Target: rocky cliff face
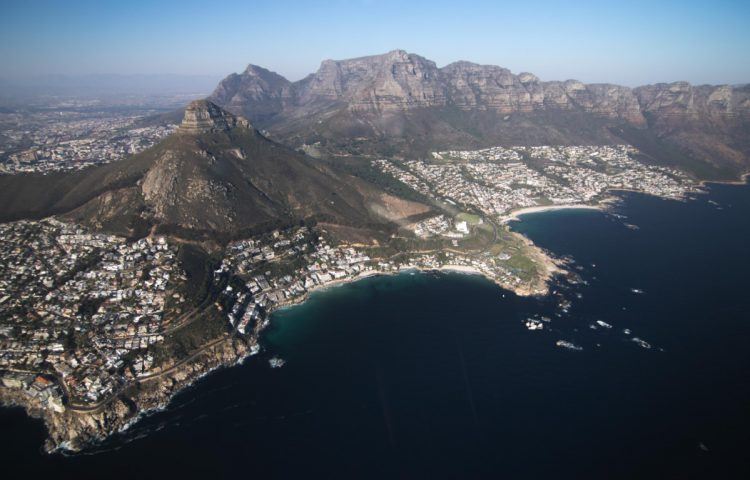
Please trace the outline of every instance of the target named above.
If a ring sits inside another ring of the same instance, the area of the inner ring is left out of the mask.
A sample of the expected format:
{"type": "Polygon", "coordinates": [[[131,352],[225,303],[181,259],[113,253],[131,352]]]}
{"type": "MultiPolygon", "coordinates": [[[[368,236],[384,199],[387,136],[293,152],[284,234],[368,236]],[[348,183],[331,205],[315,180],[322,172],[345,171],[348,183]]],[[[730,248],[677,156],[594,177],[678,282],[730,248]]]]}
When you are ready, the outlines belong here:
{"type": "Polygon", "coordinates": [[[658,117],[688,116],[740,117],[750,115],[750,95],[747,87],[717,86],[692,86],[686,82],[651,85],[634,89],[610,84],[585,84],[576,80],[543,82],[531,73],[514,74],[502,67],[459,61],[440,68],[433,62],[418,55],[396,50],[386,54],[338,61],[324,60],[318,71],[295,83],[291,83],[276,73],[251,65],[241,74],[232,74],[220,83],[210,98],[232,111],[246,111],[255,116],[335,103],[356,111],[387,111],[431,107],[455,106],[464,109],[495,110],[501,113],[527,113],[546,110],[574,110],[626,121],[636,125],[645,125],[645,113],[658,117]]]}
{"type": "Polygon", "coordinates": [[[234,115],[219,107],[215,104],[206,100],[197,100],[190,103],[185,111],[184,117],[179,129],[180,133],[193,134],[197,134],[215,132],[224,132],[236,127],[250,128],[249,122],[245,119],[234,115]]]}
{"type": "Polygon", "coordinates": [[[325,60],[316,73],[298,83],[296,105],[304,105],[325,100],[346,102],[351,110],[376,111],[424,106],[444,105],[446,101],[444,86],[435,63],[416,55],[397,50],[383,55],[371,56],[341,61],[325,60]]]}
{"type": "Polygon", "coordinates": [[[585,84],[576,80],[543,82],[531,73],[515,74],[504,68],[461,61],[439,68],[432,61],[397,49],[386,54],[338,61],[325,60],[316,72],[297,82],[291,83],[274,73],[252,66],[240,75],[234,74],[222,81],[210,98],[234,112],[242,113],[285,143],[296,145],[320,142],[331,146],[332,152],[422,155],[435,148],[464,148],[508,144],[634,143],[659,162],[674,165],[682,164],[702,178],[732,178],[750,169],[750,86],[693,86],[685,82],[651,85],[634,89],[610,84],[585,84]]]}
{"type": "Polygon", "coordinates": [[[272,117],[289,105],[294,96],[292,83],[280,75],[258,66],[250,65],[240,74],[231,74],[218,85],[211,97],[213,101],[236,113],[247,116],[248,118],[266,120],[272,117]]]}
{"type": "Polygon", "coordinates": [[[677,147],[700,172],[716,172],[720,178],[730,178],[750,171],[750,85],[740,86],[712,86],[708,85],[694,86],[686,82],[677,82],[669,84],[659,84],[640,87],[633,89],[644,115],[648,120],[648,131],[661,141],[677,147]]]}
{"type": "Polygon", "coordinates": [[[254,129],[246,119],[228,112],[207,100],[192,102],[186,109],[183,121],[177,132],[153,147],[122,161],[85,170],[72,176],[56,176],[45,180],[41,175],[16,176],[1,185],[0,199],[5,217],[41,217],[57,214],[77,223],[125,235],[142,235],[154,226],[165,233],[182,233],[201,238],[230,236],[268,230],[307,221],[320,222],[362,230],[369,236],[386,238],[396,228],[397,220],[381,214],[389,200],[378,187],[346,173],[337,166],[322,162],[271,140],[254,129]],[[25,192],[24,202],[17,200],[18,192],[25,192]]]}
{"type": "Polygon", "coordinates": [[[613,85],[586,85],[578,81],[556,82],[542,82],[532,74],[526,73],[515,75],[505,68],[461,61],[439,69],[434,62],[399,49],[385,54],[338,61],[324,60],[317,72],[293,84],[276,74],[252,65],[242,74],[232,74],[221,82],[210,98],[230,110],[246,112],[252,115],[266,115],[272,107],[278,107],[277,114],[286,109],[290,110],[328,106],[332,103],[344,104],[350,110],[368,112],[385,112],[425,107],[455,106],[464,109],[496,110],[501,113],[528,112],[549,109],[579,110],[611,117],[625,118],[635,123],[643,123],[637,100],[630,89],[613,85]]]}
{"type": "Polygon", "coordinates": [[[707,85],[693,86],[686,82],[673,82],[675,83],[650,85],[636,88],[634,92],[644,113],[653,116],[655,120],[668,124],[674,119],[684,122],[691,120],[711,120],[729,122],[736,120],[748,119],[750,115],[750,86],[733,87],[728,85],[714,86],[707,85]]]}
{"type": "Polygon", "coordinates": [[[165,374],[141,382],[138,388],[130,388],[95,410],[75,410],[67,407],[61,411],[56,411],[42,405],[36,398],[30,397],[21,391],[0,387],[0,405],[15,405],[24,407],[29,415],[44,420],[49,435],[44,447],[47,452],[60,451],[78,451],[97,443],[116,432],[127,428],[142,416],[155,409],[162,408],[176,392],[188,386],[198,378],[217,368],[233,365],[245,357],[250,353],[250,343],[237,338],[229,338],[205,350],[194,358],[176,366],[165,374]]]}
{"type": "Polygon", "coordinates": [[[642,124],[644,119],[640,112],[637,100],[630,89],[616,85],[602,84],[587,85],[577,81],[555,82],[541,82],[534,74],[524,73],[515,76],[508,70],[500,67],[474,64],[467,62],[456,62],[439,70],[446,84],[450,103],[465,109],[492,109],[504,114],[527,113],[544,110],[560,110],[581,111],[612,118],[621,118],[636,124],[642,124]]]}

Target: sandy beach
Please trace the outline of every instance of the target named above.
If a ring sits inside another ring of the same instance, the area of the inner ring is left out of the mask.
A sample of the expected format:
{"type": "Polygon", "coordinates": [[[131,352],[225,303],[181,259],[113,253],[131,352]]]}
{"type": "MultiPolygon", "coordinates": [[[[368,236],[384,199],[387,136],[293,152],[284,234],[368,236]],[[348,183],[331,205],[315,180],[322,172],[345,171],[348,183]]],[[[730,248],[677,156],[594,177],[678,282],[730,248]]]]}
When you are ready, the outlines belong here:
{"type": "Polygon", "coordinates": [[[544,212],[549,211],[570,209],[587,210],[602,210],[602,207],[597,205],[573,204],[567,205],[552,205],[528,207],[516,210],[503,217],[500,223],[503,224],[516,220],[520,220],[520,216],[528,214],[544,212]]]}
{"type": "Polygon", "coordinates": [[[280,310],[290,308],[305,302],[313,293],[320,292],[346,284],[353,283],[366,278],[377,276],[385,276],[402,274],[409,271],[428,272],[450,272],[482,276],[492,281],[505,288],[511,288],[508,286],[504,286],[496,281],[489,275],[474,267],[463,265],[445,265],[437,268],[425,267],[411,266],[389,271],[373,270],[364,271],[354,276],[335,280],[322,284],[317,285],[311,288],[302,295],[292,300],[277,304],[270,313],[280,310]]]}
{"type": "Polygon", "coordinates": [[[269,313],[269,315],[278,310],[290,308],[305,302],[311,294],[340,286],[346,284],[355,282],[370,277],[381,275],[393,274],[399,272],[385,272],[377,270],[367,270],[354,275],[356,276],[332,280],[323,284],[318,284],[310,288],[302,295],[294,298],[277,304],[269,313]]]}
{"type": "Polygon", "coordinates": [[[419,269],[425,271],[439,271],[461,273],[475,275],[479,275],[487,278],[491,278],[487,274],[476,268],[471,266],[459,265],[445,265],[437,268],[425,269],[419,269]]]}

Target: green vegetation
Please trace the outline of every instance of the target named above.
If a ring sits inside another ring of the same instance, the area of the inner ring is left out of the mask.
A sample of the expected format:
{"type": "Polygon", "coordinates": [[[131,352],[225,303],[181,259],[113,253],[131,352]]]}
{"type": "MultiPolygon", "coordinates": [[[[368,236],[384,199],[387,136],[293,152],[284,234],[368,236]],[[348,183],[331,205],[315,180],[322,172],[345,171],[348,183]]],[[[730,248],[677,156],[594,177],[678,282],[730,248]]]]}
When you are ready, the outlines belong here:
{"type": "Polygon", "coordinates": [[[743,172],[738,164],[718,163],[716,158],[711,163],[697,157],[674,143],[655,134],[651,131],[623,125],[610,129],[613,133],[640,150],[644,154],[639,156],[638,160],[648,164],[663,166],[677,167],[693,174],[696,178],[708,180],[734,180],[743,172]]]}
{"type": "Polygon", "coordinates": [[[428,198],[390,175],[383,172],[379,169],[372,166],[370,158],[348,158],[331,160],[330,163],[335,164],[337,168],[351,175],[355,176],[381,188],[387,192],[402,198],[430,205],[433,202],[428,198]]]}
{"type": "Polygon", "coordinates": [[[270,272],[270,276],[273,278],[280,278],[287,275],[293,275],[301,268],[305,267],[306,263],[303,257],[298,255],[296,255],[289,257],[271,261],[261,262],[254,267],[254,272],[270,272]]]}
{"type": "Polygon", "coordinates": [[[478,225],[482,222],[482,218],[478,215],[465,212],[463,212],[456,215],[455,220],[458,222],[462,221],[466,221],[470,226],[474,226],[478,225]]]}
{"type": "Polygon", "coordinates": [[[472,251],[485,250],[492,245],[494,238],[494,234],[492,228],[480,228],[485,226],[483,225],[479,228],[472,229],[472,234],[464,238],[459,241],[460,249],[472,251]]]}
{"type": "Polygon", "coordinates": [[[488,248],[488,252],[495,256],[499,255],[502,253],[508,253],[512,250],[517,250],[517,247],[508,245],[507,243],[495,243],[488,248]]]}
{"type": "Polygon", "coordinates": [[[156,365],[161,364],[165,361],[171,361],[184,358],[203,346],[210,341],[223,335],[227,335],[229,331],[228,322],[215,309],[211,308],[204,312],[187,326],[178,330],[166,337],[164,342],[155,344],[150,350],[154,357],[156,365]]]}
{"type": "Polygon", "coordinates": [[[217,263],[216,259],[211,258],[203,249],[191,244],[184,244],[179,247],[177,258],[185,273],[187,281],[184,287],[183,296],[195,305],[199,305],[209,300],[212,292],[216,288],[213,284],[213,271],[217,263]]]}
{"type": "Polygon", "coordinates": [[[511,259],[507,260],[507,264],[520,278],[527,280],[533,277],[537,270],[537,265],[526,255],[522,252],[518,252],[511,255],[511,259]]]}

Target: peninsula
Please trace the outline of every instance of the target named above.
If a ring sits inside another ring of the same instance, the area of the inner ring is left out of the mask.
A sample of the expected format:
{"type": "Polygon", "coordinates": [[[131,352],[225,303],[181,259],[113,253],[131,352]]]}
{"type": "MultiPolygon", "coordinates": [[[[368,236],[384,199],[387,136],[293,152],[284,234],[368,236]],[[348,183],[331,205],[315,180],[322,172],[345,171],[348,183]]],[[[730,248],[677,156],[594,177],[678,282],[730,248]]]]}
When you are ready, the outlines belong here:
{"type": "MultiPolygon", "coordinates": [[[[372,275],[387,275],[410,269],[478,273],[519,296],[544,296],[554,275],[565,274],[565,264],[509,229],[508,222],[527,212],[559,208],[601,208],[617,190],[630,190],[677,200],[699,187],[699,164],[676,165],[662,156],[664,145],[644,140],[648,131],[630,129],[644,124],[637,97],[647,99],[654,116],[668,105],[662,88],[639,91],[540,82],[535,76],[461,63],[438,70],[420,57],[397,51],[381,56],[325,64],[307,83],[295,86],[256,66],[225,80],[208,100],[195,101],[185,109],[179,126],[159,119],[144,120],[151,139],[133,155],[104,162],[87,160],[88,169],[46,161],[36,171],[32,163],[0,176],[0,255],[0,402],[24,407],[30,415],[43,419],[49,432],[45,450],[79,450],[133,424],[145,412],[166,407],[174,394],[215,368],[232,365],[261,350],[260,336],[277,309],[303,302],[312,291],[372,275]],[[511,95],[464,97],[451,86],[464,77],[489,90],[476,76],[482,72],[504,78],[511,95]],[[469,138],[457,128],[470,110],[480,117],[492,110],[493,133],[484,135],[468,123],[462,127],[477,134],[469,138]],[[540,115],[581,120],[581,134],[560,137],[572,125],[556,123],[556,131],[539,129],[540,115]],[[434,96],[412,96],[403,88],[432,83],[434,96]],[[392,79],[373,90],[367,87],[385,75],[392,79]],[[411,128],[415,125],[441,125],[427,133],[411,128]],[[524,105],[522,91],[536,92],[532,102],[524,105]],[[531,142],[519,134],[524,124],[533,135],[531,142]],[[368,125],[360,132],[347,129],[353,124],[368,125]],[[403,126],[398,135],[382,127],[403,126]],[[439,112],[440,121],[424,122],[439,112]]],[[[742,104],[743,89],[713,91],[731,105],[742,104]]],[[[674,124],[680,116],[671,111],[666,117],[674,124]]]]}

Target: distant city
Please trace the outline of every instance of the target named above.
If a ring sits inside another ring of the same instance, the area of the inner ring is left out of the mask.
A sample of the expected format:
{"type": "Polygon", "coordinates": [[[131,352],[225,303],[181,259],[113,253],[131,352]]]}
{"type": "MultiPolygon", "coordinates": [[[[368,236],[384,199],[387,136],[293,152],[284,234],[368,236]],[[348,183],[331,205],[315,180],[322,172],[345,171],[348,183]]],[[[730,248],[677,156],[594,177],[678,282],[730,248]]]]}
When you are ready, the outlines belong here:
{"type": "Polygon", "coordinates": [[[154,117],[180,109],[187,101],[200,96],[199,94],[158,95],[132,96],[117,99],[69,97],[37,98],[24,107],[0,107],[0,173],[8,174],[78,170],[95,165],[106,164],[147,149],[174,131],[177,124],[154,117]],[[141,126],[139,120],[155,118],[141,126]]]}

